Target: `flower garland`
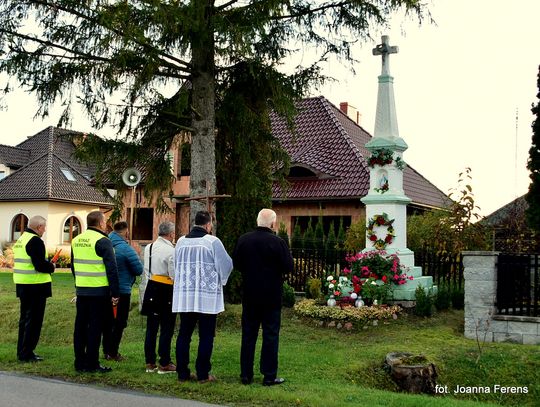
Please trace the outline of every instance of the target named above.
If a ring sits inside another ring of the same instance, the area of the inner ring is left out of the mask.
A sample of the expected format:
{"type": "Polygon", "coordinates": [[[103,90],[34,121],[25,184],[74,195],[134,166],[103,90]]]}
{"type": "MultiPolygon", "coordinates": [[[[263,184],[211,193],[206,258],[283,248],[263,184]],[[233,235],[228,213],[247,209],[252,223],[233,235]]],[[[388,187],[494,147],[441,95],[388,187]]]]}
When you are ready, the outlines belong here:
{"type": "Polygon", "coordinates": [[[402,158],[398,156],[394,159],[392,150],[385,148],[375,149],[372,153],[368,160],[368,164],[372,169],[376,165],[383,166],[391,163],[395,161],[395,164],[398,169],[403,170],[406,165],[402,158]]]}
{"type": "Polygon", "coordinates": [[[394,236],[394,229],[393,227],[394,219],[389,219],[387,214],[383,213],[382,215],[378,214],[373,216],[368,223],[367,230],[367,234],[368,238],[374,245],[375,249],[381,250],[385,248],[388,244],[392,243],[394,236]],[[379,238],[375,232],[374,229],[375,226],[387,226],[387,234],[384,239],[379,238]]]}
{"type": "Polygon", "coordinates": [[[392,150],[384,148],[374,150],[368,160],[368,165],[373,168],[376,164],[382,166],[386,164],[391,164],[393,161],[393,154],[392,150]]]}

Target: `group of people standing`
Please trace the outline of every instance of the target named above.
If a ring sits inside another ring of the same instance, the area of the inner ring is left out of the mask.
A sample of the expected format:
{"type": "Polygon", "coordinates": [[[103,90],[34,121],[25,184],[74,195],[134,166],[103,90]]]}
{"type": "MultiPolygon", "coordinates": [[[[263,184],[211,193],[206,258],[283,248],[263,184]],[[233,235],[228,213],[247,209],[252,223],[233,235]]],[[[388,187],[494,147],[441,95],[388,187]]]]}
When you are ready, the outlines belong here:
{"type": "MultiPolygon", "coordinates": [[[[108,372],[113,369],[100,365],[99,352],[102,337],[104,359],[121,362],[124,358],[119,352],[120,341],[128,320],[131,298],[131,289],[138,275],[142,275],[140,290],[141,313],[146,316],[146,332],[144,346],[146,373],[177,373],[179,381],[198,380],[201,384],[217,380],[211,373],[211,358],[216,330],[217,315],[225,309],[223,291],[233,267],[241,272],[243,280],[242,315],[242,335],[240,355],[240,377],[243,384],[252,384],[254,376],[254,356],[259,330],[262,326],[262,343],[260,365],[264,386],[282,384],[285,379],[277,377],[283,275],[292,271],[293,263],[287,244],[275,234],[276,213],[270,209],[262,209],[257,216],[257,229],[240,237],[231,257],[219,239],[211,234],[213,226],[211,215],[206,211],[197,212],[192,230],[174,244],[175,226],[173,222],[162,222],[158,228],[158,238],[144,248],[144,267],[137,253],[128,243],[128,226],[126,222],[115,223],[113,232],[106,234],[106,218],[101,211],[90,212],[87,217],[87,230],[72,240],[71,261],[76,290],[76,314],[74,332],[75,369],[80,372],[108,372]],[[198,324],[199,341],[194,374],[190,368],[190,346],[193,333],[198,324]],[[180,326],[176,342],[176,365],[171,359],[171,343],[178,313],[180,317],[180,326]]],[[[48,260],[42,237],[47,225],[44,217],[36,216],[29,220],[28,227],[13,247],[15,257],[14,280],[21,305],[17,354],[19,360],[25,362],[43,360],[34,352],[39,339],[45,308],[46,298],[51,296],[51,277],[56,265],[48,260]]]]}

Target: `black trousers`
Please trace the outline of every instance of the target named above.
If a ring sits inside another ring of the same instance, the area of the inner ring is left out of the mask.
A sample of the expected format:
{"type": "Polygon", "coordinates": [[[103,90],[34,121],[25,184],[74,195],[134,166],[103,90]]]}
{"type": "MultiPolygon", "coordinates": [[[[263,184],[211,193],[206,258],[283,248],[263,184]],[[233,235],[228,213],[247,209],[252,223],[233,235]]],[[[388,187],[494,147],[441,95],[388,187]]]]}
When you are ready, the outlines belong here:
{"type": "Polygon", "coordinates": [[[17,356],[19,360],[23,361],[31,359],[34,355],[34,351],[39,340],[44,317],[45,308],[46,306],[46,296],[20,296],[20,312],[18,336],[17,349],[17,356]]]}
{"type": "Polygon", "coordinates": [[[79,370],[84,369],[89,369],[91,370],[99,368],[99,351],[104,320],[111,307],[111,299],[107,296],[77,296],[76,305],[76,315],[74,331],[74,340],[75,368],[79,370]]]}
{"type": "Polygon", "coordinates": [[[247,304],[243,304],[242,323],[241,361],[241,377],[251,379],[255,373],[253,368],[255,351],[259,329],[262,325],[262,345],[260,359],[260,371],[263,375],[265,380],[273,380],[277,377],[278,361],[279,335],[281,319],[281,308],[276,308],[267,309],[247,304]]]}
{"type": "Polygon", "coordinates": [[[156,344],[158,332],[159,330],[159,342],[158,347],[159,363],[161,366],[165,366],[171,363],[171,345],[176,319],[176,314],[169,311],[163,311],[157,314],[152,313],[147,316],[147,322],[145,342],[144,347],[146,363],[149,364],[156,364],[156,344]]]}
{"type": "Polygon", "coordinates": [[[215,334],[217,315],[215,314],[191,313],[180,313],[180,328],[176,344],[177,371],[179,380],[188,380],[190,376],[189,362],[191,338],[198,321],[199,337],[198,352],[195,366],[198,380],[207,380],[211,369],[211,358],[215,334]]]}
{"type": "Polygon", "coordinates": [[[117,307],[117,314],[115,318],[112,305],[109,308],[111,312],[107,312],[104,324],[103,337],[103,353],[114,357],[118,355],[119,351],[119,345],[121,341],[124,330],[127,326],[129,315],[131,294],[121,294],[119,297],[119,301],[117,307]]]}

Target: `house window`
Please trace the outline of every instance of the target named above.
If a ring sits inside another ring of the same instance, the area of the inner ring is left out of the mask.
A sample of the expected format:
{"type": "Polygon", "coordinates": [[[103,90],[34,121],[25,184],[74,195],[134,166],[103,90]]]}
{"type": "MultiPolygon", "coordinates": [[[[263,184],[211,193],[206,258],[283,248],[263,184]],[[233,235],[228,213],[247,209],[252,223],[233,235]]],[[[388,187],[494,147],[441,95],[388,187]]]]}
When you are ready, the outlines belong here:
{"type": "Polygon", "coordinates": [[[67,168],[60,168],[60,169],[62,173],[65,177],[67,180],[72,181],[76,181],[76,179],[71,171],[67,168]]]}
{"type": "Polygon", "coordinates": [[[24,231],[28,224],[28,217],[23,214],[18,214],[13,218],[11,226],[11,241],[16,241],[21,235],[24,231]]]}
{"type": "MultiPolygon", "coordinates": [[[[133,227],[131,232],[133,240],[140,240],[153,241],[153,218],[154,212],[153,208],[136,208],[134,212],[133,227]]],[[[129,220],[131,208],[129,208],[127,214],[129,220]]]]}
{"type": "Polygon", "coordinates": [[[294,166],[290,168],[288,177],[291,178],[317,178],[317,176],[314,172],[307,168],[298,166],[294,166]]]}
{"type": "Polygon", "coordinates": [[[5,171],[0,171],[0,179],[1,181],[4,177],[5,179],[6,174],[5,171]]]}
{"type": "Polygon", "coordinates": [[[77,235],[81,233],[81,226],[79,221],[75,216],[71,216],[65,221],[63,231],[63,242],[66,243],[70,243],[77,235]]]}

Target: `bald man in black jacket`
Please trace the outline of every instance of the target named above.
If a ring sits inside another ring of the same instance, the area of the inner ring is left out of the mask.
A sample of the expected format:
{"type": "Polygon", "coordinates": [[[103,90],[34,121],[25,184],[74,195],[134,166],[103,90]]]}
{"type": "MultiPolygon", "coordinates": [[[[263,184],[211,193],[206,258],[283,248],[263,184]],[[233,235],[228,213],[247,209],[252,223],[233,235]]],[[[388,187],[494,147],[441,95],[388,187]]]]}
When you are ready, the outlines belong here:
{"type": "Polygon", "coordinates": [[[269,386],[281,384],[286,380],[277,377],[278,361],[279,333],[280,329],[283,276],[293,270],[293,260],[289,249],[284,240],[274,234],[276,219],[276,213],[269,209],[262,209],[258,214],[256,230],[240,237],[232,255],[234,267],[241,272],[243,281],[241,367],[241,380],[243,384],[250,384],[253,380],[253,369],[255,349],[259,328],[262,324],[263,335],[260,364],[260,370],[263,375],[263,385],[269,386]]]}

